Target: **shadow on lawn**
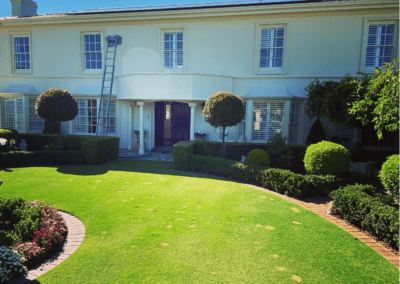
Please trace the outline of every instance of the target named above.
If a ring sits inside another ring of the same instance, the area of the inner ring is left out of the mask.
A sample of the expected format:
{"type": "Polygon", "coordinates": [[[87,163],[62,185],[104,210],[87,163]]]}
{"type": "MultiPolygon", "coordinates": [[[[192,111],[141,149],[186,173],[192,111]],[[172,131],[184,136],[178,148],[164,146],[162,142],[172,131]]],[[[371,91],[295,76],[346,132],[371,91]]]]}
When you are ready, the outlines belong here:
{"type": "Polygon", "coordinates": [[[125,159],[121,159],[115,161],[109,162],[99,165],[67,165],[58,167],[57,171],[64,174],[81,175],[85,176],[94,175],[101,175],[106,173],[110,171],[119,171],[134,172],[156,174],[173,175],[204,178],[220,180],[227,180],[237,182],[233,180],[224,178],[220,176],[214,176],[196,172],[173,170],[173,162],[157,161],[143,160],[125,159]]]}

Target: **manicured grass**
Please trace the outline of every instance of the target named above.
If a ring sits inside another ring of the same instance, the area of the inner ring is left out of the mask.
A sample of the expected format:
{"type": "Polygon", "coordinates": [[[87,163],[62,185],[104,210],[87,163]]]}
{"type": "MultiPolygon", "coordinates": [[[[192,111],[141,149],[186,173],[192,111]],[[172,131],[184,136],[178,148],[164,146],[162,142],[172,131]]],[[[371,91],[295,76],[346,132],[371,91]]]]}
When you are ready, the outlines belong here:
{"type": "Polygon", "coordinates": [[[0,174],[3,184],[0,188],[0,197],[22,197],[28,200],[41,200],[78,217],[85,224],[86,234],[84,241],[76,252],[60,265],[37,279],[41,283],[204,283],[295,283],[300,280],[306,283],[397,283],[399,279],[397,268],[367,246],[340,228],[309,211],[274,195],[240,184],[195,174],[169,170],[173,163],[145,161],[124,160],[97,166],[73,166],[18,168],[3,170],[0,174]]]}

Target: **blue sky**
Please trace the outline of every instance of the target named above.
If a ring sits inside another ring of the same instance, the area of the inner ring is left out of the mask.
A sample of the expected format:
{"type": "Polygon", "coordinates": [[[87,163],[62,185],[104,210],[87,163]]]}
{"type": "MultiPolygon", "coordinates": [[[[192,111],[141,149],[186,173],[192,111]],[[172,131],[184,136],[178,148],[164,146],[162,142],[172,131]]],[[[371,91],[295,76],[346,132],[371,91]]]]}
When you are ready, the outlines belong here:
{"type": "MultiPolygon", "coordinates": [[[[177,4],[196,3],[219,2],[223,2],[228,0],[159,0],[35,0],[38,5],[38,14],[46,14],[60,12],[66,12],[77,11],[96,8],[122,7],[137,6],[160,5],[177,4]]],[[[8,0],[0,0],[0,17],[6,17],[11,16],[11,2],[8,0]]]]}

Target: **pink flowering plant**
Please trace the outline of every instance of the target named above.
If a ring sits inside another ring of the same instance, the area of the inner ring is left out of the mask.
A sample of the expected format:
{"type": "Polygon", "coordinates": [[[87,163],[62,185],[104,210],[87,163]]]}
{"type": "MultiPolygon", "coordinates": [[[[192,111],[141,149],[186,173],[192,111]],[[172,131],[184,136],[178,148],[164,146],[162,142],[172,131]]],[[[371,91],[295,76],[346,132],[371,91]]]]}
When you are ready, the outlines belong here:
{"type": "Polygon", "coordinates": [[[30,267],[46,258],[64,244],[67,232],[67,228],[65,222],[62,217],[55,208],[40,202],[35,201],[27,202],[22,199],[2,199],[0,196],[0,242],[10,242],[13,248],[21,257],[21,261],[25,266],[30,267]]]}

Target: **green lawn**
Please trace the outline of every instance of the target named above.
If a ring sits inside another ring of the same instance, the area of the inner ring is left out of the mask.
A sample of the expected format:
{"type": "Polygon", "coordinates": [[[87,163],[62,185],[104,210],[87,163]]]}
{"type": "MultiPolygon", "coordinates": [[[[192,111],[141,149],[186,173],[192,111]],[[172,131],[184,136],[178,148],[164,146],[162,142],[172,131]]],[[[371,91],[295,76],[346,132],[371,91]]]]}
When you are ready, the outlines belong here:
{"type": "Polygon", "coordinates": [[[165,162],[122,160],[99,166],[76,166],[13,168],[0,171],[0,178],[3,182],[0,191],[1,197],[22,197],[28,200],[41,200],[78,217],[85,224],[86,236],[78,250],[60,265],[37,279],[41,283],[209,283],[296,283],[300,281],[307,283],[399,283],[399,270],[380,255],[345,231],[308,210],[268,193],[237,183],[217,179],[197,174],[169,170],[173,163],[165,162]]]}

